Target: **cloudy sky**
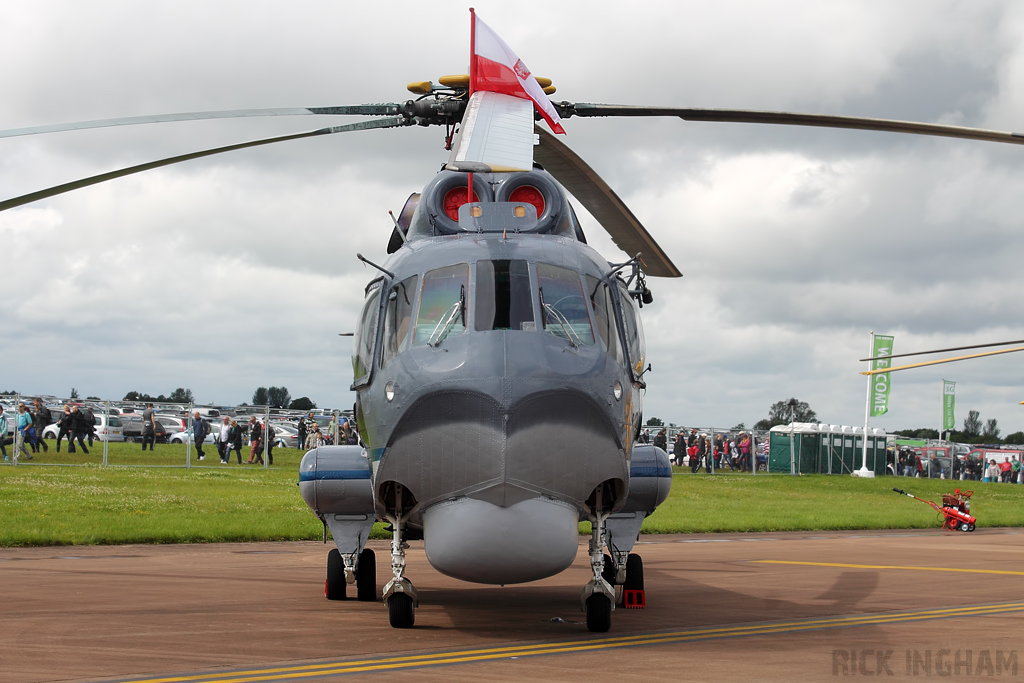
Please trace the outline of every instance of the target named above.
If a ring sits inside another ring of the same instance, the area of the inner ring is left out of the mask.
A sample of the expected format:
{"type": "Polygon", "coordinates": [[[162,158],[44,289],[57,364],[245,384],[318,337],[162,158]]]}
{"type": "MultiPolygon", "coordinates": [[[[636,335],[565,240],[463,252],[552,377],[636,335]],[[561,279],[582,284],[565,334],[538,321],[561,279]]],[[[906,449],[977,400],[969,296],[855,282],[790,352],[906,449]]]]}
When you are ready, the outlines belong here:
{"type": "MultiPolygon", "coordinates": [[[[650,280],[656,303],[643,309],[652,370],[644,413],[679,423],[728,426],[765,417],[772,402],[794,396],[810,404],[827,423],[862,424],[865,392],[863,369],[870,331],[894,335],[897,352],[1024,338],[1022,196],[1024,147],[866,132],[687,122],[572,119],[566,124],[567,142],[615,188],[686,274],[681,280],[650,280]]],[[[190,162],[78,191],[1,214],[0,390],[121,398],[130,389],[155,394],[189,386],[200,400],[227,405],[250,400],[255,386],[283,385],[323,406],[351,406],[349,342],[336,333],[353,330],[364,284],[373,276],[353,255],[383,261],[390,231],[388,214],[427,182],[445,158],[440,129],[406,128],[311,139],[190,162]]],[[[554,79],[558,100],[786,110],[905,119],[1024,131],[1024,4],[1007,2],[648,2],[518,2],[475,0],[476,9],[537,74],[554,79]]],[[[67,1],[7,0],[0,35],[4,95],[0,100],[0,129],[102,118],[191,111],[405,101],[405,83],[465,71],[468,60],[468,4],[456,2],[67,1]]],[[[173,154],[346,122],[351,119],[287,118],[173,123],[0,139],[0,199],[173,154]]],[[[998,420],[1004,433],[1024,429],[1023,355],[1011,355],[894,374],[891,412],[872,427],[937,427],[942,377],[958,381],[958,424],[970,407],[998,420]]],[[[587,237],[612,261],[622,256],[591,220],[587,237]]]]}

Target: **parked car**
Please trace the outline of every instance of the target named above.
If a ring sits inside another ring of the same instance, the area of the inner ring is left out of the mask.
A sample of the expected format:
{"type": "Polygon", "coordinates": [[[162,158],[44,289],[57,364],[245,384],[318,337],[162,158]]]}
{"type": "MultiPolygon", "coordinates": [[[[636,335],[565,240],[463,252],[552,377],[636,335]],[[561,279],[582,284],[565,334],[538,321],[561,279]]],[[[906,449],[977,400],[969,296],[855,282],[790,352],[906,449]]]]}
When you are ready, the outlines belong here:
{"type": "MultiPolygon", "coordinates": [[[[120,418],[116,416],[109,416],[109,423],[108,425],[106,415],[93,413],[96,421],[95,428],[95,440],[116,442],[124,441],[124,438],[120,418]]],[[[45,439],[56,439],[58,435],[59,431],[58,425],[55,423],[45,427],[42,434],[45,439]]]]}
{"type": "MultiPolygon", "coordinates": [[[[131,414],[123,414],[118,418],[121,423],[124,440],[129,443],[136,443],[142,441],[143,420],[141,415],[131,414]]],[[[160,422],[156,421],[156,428],[155,441],[161,443],[167,443],[168,439],[166,427],[160,422]]]]}
{"type": "MultiPolygon", "coordinates": [[[[168,442],[174,444],[194,443],[193,432],[192,427],[172,434],[168,437],[168,442]]],[[[212,430],[204,439],[204,444],[217,443],[219,440],[219,430],[212,430]]]]}
{"type": "Polygon", "coordinates": [[[275,446],[285,448],[298,448],[298,433],[296,428],[288,424],[276,423],[270,423],[276,433],[275,446]]]}
{"type": "Polygon", "coordinates": [[[166,431],[169,436],[182,431],[186,430],[186,420],[183,418],[166,415],[156,415],[155,419],[165,427],[166,431]]]}

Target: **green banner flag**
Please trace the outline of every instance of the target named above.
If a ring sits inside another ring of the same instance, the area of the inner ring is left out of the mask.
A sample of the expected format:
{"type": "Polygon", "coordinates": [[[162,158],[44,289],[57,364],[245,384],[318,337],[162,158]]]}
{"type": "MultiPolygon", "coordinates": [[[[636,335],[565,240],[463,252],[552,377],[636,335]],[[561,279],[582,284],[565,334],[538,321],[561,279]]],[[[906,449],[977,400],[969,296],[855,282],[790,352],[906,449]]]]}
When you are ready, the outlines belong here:
{"type": "MultiPolygon", "coordinates": [[[[884,415],[888,409],[888,401],[891,385],[889,372],[870,376],[871,382],[871,396],[870,400],[871,410],[870,414],[874,417],[884,415]]],[[[894,336],[875,335],[873,341],[873,357],[892,355],[893,342],[894,336]]],[[[891,367],[891,359],[887,358],[873,361],[871,369],[876,370],[891,367]]]]}
{"type": "Polygon", "coordinates": [[[955,419],[954,415],[955,405],[955,382],[943,380],[943,430],[951,430],[955,428],[955,419]]]}

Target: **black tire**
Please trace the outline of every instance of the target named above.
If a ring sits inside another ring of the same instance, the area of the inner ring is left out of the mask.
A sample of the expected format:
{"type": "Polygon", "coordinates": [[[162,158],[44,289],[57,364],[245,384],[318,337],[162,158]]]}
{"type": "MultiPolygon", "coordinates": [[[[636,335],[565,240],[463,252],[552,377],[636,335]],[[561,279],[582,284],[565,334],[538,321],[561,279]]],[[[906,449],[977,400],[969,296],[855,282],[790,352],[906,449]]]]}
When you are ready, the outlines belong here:
{"type": "Polygon", "coordinates": [[[325,584],[325,597],[329,600],[344,600],[347,598],[344,566],[344,563],[337,548],[330,550],[328,555],[327,566],[327,576],[325,584]]]}
{"type": "Polygon", "coordinates": [[[413,601],[411,597],[404,593],[394,593],[388,601],[388,608],[390,625],[394,628],[412,628],[415,620],[415,610],[413,601]]]}
{"type": "Polygon", "coordinates": [[[136,439],[134,437],[128,436],[129,437],[125,437],[125,442],[128,443],[136,443],[136,439]]]}
{"type": "Polygon", "coordinates": [[[626,566],[626,576],[623,586],[624,590],[644,590],[644,574],[642,558],[637,554],[632,553],[628,555],[626,566]]]}
{"type": "Polygon", "coordinates": [[[357,600],[366,602],[375,602],[377,598],[376,571],[375,556],[374,551],[368,548],[364,548],[360,553],[357,568],[356,578],[357,594],[357,600]]]}
{"type": "Polygon", "coordinates": [[[970,526],[968,523],[964,522],[960,524],[960,530],[963,532],[969,532],[970,530],[970,526]]]}
{"type": "Polygon", "coordinates": [[[972,523],[968,525],[967,531],[970,532],[976,531],[975,530],[975,525],[976,524],[972,523]]]}
{"type": "Polygon", "coordinates": [[[602,633],[609,631],[611,624],[611,615],[612,607],[611,600],[603,594],[595,593],[590,596],[586,602],[586,619],[588,631],[602,633]]]}
{"type": "Polygon", "coordinates": [[[616,584],[615,580],[616,570],[612,558],[607,554],[605,554],[602,576],[613,588],[616,584]]]}

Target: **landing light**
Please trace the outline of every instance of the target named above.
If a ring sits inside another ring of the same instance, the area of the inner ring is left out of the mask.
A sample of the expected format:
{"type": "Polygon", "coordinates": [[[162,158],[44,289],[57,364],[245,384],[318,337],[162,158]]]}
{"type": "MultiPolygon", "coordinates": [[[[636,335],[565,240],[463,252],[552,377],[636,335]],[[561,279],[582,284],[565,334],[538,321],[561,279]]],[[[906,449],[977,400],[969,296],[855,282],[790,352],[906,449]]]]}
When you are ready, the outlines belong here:
{"type": "Polygon", "coordinates": [[[615,380],[613,387],[613,394],[616,400],[620,400],[622,395],[622,387],[619,381],[615,380]]]}
{"type": "Polygon", "coordinates": [[[393,381],[389,381],[385,386],[385,390],[384,391],[387,402],[392,402],[395,396],[395,389],[393,381]]]}
{"type": "MultiPolygon", "coordinates": [[[[546,203],[543,193],[538,189],[530,185],[523,185],[513,190],[509,195],[508,201],[513,202],[521,202],[533,205],[536,209],[538,218],[544,214],[546,203]]],[[[517,217],[520,214],[516,213],[517,217]]]]}

